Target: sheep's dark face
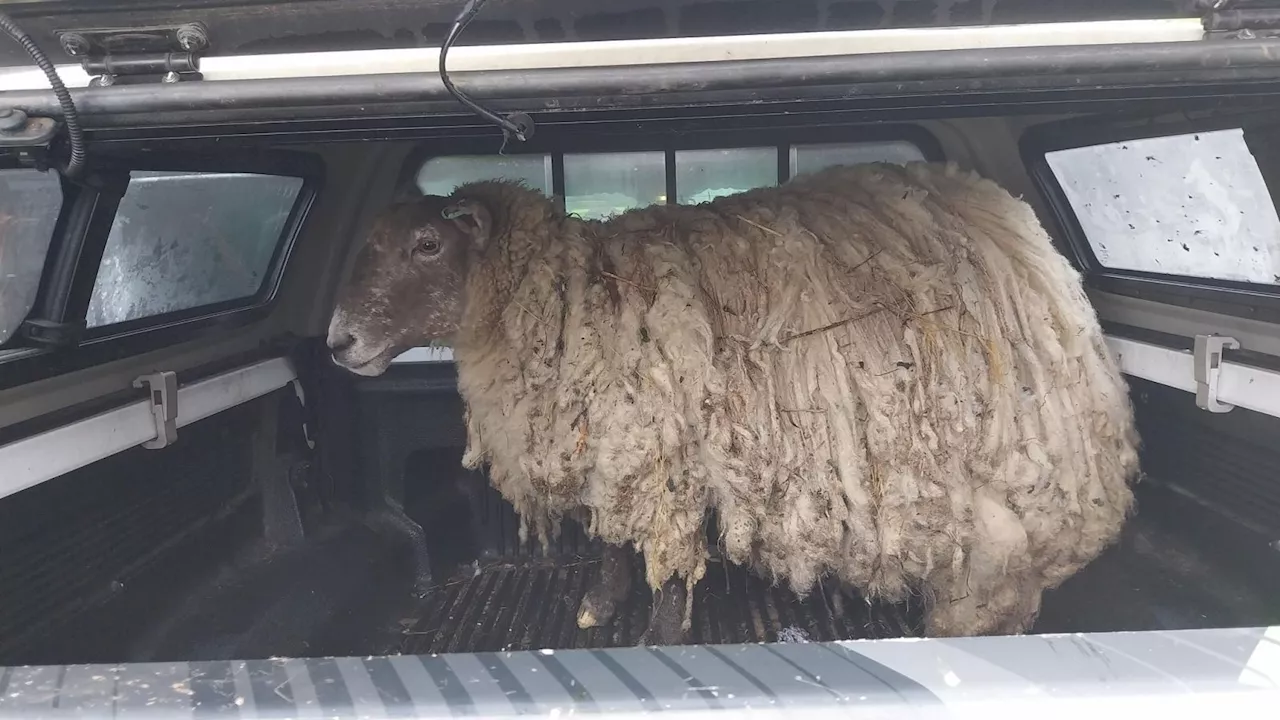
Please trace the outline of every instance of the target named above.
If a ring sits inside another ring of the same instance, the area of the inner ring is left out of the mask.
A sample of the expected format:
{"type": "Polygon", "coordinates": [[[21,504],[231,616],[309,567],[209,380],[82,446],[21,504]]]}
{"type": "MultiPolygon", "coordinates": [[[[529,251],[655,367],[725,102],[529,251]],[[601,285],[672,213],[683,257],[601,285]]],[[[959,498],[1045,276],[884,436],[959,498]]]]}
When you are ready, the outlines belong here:
{"type": "Polygon", "coordinates": [[[393,205],[381,212],[375,220],[345,284],[341,287],[328,332],[328,345],[337,364],[359,375],[376,376],[385,371],[393,358],[405,350],[455,333],[462,315],[465,278],[472,248],[488,237],[489,215],[481,205],[467,201],[451,203],[446,197],[426,196],[411,202],[393,205]]]}

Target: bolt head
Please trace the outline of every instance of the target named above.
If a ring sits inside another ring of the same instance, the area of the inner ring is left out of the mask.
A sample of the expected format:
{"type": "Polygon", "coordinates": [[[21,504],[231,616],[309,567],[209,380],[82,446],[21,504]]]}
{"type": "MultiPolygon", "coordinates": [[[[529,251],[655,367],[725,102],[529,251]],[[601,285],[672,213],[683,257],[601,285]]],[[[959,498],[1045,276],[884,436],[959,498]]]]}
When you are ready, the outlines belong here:
{"type": "Polygon", "coordinates": [[[207,34],[202,26],[197,24],[186,24],[177,28],[175,35],[177,42],[182,49],[188,52],[194,52],[203,50],[208,47],[208,38],[207,34]]]}
{"type": "Polygon", "coordinates": [[[180,76],[177,72],[169,71],[163,75],[162,82],[167,83],[176,83],[180,81],[180,76]]]}
{"type": "Polygon", "coordinates": [[[20,130],[26,127],[28,118],[27,114],[23,110],[11,108],[0,110],[0,132],[12,132],[20,130]]]}
{"type": "Polygon", "coordinates": [[[88,54],[90,47],[88,40],[82,35],[78,33],[65,33],[60,36],[60,44],[66,54],[73,57],[79,57],[88,54]]]}

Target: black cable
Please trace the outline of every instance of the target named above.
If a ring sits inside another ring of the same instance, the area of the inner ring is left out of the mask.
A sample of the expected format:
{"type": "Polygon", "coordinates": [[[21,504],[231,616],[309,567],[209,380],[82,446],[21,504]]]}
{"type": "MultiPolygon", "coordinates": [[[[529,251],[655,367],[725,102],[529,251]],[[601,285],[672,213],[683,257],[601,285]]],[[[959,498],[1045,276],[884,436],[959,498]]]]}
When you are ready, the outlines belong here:
{"type": "Polygon", "coordinates": [[[481,118],[501,128],[507,137],[513,137],[520,141],[526,141],[533,135],[534,127],[532,119],[524,113],[516,113],[503,117],[481,106],[456,87],[450,78],[446,66],[447,54],[461,33],[478,13],[485,0],[468,0],[452,27],[441,47],[439,61],[439,75],[447,91],[459,102],[481,118]]]}
{"type": "Polygon", "coordinates": [[[64,172],[68,178],[77,178],[82,171],[85,163],[85,143],[76,108],[68,91],[58,75],[55,66],[33,40],[7,14],[0,12],[0,27],[28,53],[35,63],[46,76],[60,105],[70,141],[70,157],[64,172]]]}

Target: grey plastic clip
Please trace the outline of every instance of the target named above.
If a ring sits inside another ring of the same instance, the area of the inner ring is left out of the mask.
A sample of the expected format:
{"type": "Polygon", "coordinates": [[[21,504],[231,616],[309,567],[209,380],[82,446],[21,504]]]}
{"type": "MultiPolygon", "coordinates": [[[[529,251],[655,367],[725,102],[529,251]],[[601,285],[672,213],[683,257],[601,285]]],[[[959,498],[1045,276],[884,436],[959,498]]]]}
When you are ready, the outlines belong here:
{"type": "Polygon", "coordinates": [[[177,440],[177,385],[176,374],[170,370],[142,376],[133,381],[133,387],[148,388],[151,411],[156,429],[156,438],[145,442],[141,446],[147,449],[158,449],[166,447],[177,440]]]}
{"type": "MultiPolygon", "coordinates": [[[[291,384],[292,384],[295,394],[300,404],[305,412],[306,404],[306,398],[304,389],[300,380],[294,379],[291,384]]],[[[304,418],[302,424],[302,428],[305,441],[309,449],[314,450],[316,446],[315,442],[312,438],[307,424],[304,418]]]]}
{"type": "Polygon", "coordinates": [[[1194,346],[1194,377],[1196,384],[1196,403],[1199,408],[1215,413],[1226,413],[1235,406],[1218,401],[1219,382],[1223,349],[1238,349],[1240,345],[1236,339],[1230,337],[1213,335],[1196,335],[1194,346]]]}

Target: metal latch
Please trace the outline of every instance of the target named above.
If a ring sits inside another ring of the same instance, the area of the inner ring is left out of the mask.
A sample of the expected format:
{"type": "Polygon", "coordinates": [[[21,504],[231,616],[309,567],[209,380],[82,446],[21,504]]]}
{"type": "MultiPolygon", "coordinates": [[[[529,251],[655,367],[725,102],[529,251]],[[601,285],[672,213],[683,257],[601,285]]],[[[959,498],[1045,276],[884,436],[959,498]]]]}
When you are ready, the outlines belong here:
{"type": "Polygon", "coordinates": [[[158,449],[166,447],[176,441],[177,397],[177,386],[176,373],[172,371],[164,371],[139,377],[133,383],[134,387],[149,389],[149,400],[156,431],[155,439],[144,442],[141,446],[147,449],[158,449]]]}
{"type": "Polygon", "coordinates": [[[1235,406],[1218,401],[1220,371],[1221,372],[1223,349],[1237,349],[1241,346],[1235,338],[1215,335],[1196,335],[1194,345],[1194,377],[1196,384],[1196,403],[1199,408],[1215,413],[1226,413],[1235,406]]]}
{"type": "Polygon", "coordinates": [[[60,31],[58,35],[61,46],[67,54],[79,60],[83,69],[91,76],[90,86],[101,87],[120,84],[158,81],[168,83],[203,79],[199,69],[199,56],[210,48],[208,30],[200,21],[182,24],[124,28],[79,29],[60,31]]]}

